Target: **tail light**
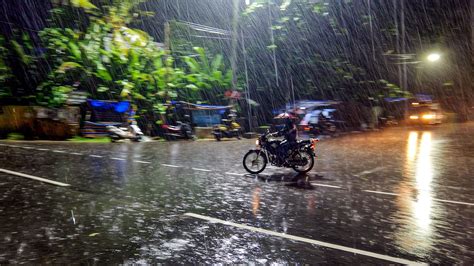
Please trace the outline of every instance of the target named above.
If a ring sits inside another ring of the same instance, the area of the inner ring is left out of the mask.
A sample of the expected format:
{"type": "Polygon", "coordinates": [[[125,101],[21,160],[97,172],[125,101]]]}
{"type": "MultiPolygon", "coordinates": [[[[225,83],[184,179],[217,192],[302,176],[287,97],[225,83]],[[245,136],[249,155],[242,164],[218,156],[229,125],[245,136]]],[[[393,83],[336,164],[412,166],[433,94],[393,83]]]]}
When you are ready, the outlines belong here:
{"type": "Polygon", "coordinates": [[[313,151],[315,150],[316,142],[317,142],[320,140],[316,138],[317,139],[311,139],[311,146],[310,146],[313,151]]]}
{"type": "Polygon", "coordinates": [[[304,131],[310,131],[310,127],[306,126],[304,127],[304,131]]]}

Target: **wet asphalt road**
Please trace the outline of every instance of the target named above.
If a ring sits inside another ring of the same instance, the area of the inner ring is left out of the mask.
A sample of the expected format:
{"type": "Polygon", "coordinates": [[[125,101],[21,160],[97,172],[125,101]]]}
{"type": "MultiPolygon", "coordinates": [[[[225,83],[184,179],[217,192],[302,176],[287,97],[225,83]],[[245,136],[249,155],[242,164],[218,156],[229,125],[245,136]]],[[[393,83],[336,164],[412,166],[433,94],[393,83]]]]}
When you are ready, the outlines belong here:
{"type": "Polygon", "coordinates": [[[394,264],[393,258],[403,259],[402,263],[417,262],[446,264],[461,263],[472,265],[474,260],[474,123],[424,128],[395,128],[377,132],[347,135],[339,138],[323,139],[317,146],[318,158],[314,170],[306,176],[296,176],[291,169],[267,169],[258,177],[246,175],[241,163],[244,153],[254,146],[254,140],[226,141],[123,143],[108,143],[0,142],[0,168],[70,184],[63,187],[15,175],[0,172],[0,263],[85,263],[89,264],[146,263],[253,263],[394,264]],[[235,223],[229,224],[209,220],[214,218],[235,223]],[[185,214],[204,215],[202,219],[185,214]]]}

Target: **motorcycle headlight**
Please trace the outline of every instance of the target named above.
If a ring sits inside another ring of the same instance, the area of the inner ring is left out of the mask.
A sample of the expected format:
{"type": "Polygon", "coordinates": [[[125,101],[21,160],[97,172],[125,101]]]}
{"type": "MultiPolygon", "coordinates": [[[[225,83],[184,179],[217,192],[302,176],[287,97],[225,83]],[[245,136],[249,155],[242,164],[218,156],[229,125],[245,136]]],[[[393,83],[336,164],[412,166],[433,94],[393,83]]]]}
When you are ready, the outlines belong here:
{"type": "Polygon", "coordinates": [[[256,145],[259,146],[260,146],[260,140],[258,138],[256,141],[256,145]]]}

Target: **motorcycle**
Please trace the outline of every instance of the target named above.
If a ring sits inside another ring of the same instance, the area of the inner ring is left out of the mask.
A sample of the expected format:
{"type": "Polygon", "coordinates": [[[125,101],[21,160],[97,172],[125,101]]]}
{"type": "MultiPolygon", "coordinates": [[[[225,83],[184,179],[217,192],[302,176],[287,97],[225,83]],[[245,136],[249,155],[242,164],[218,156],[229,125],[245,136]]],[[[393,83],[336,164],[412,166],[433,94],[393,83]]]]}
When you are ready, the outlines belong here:
{"type": "Polygon", "coordinates": [[[398,125],[398,121],[392,116],[388,116],[386,117],[380,117],[378,118],[379,122],[379,124],[381,127],[385,127],[396,126],[398,125]]]}
{"type": "Polygon", "coordinates": [[[236,122],[232,120],[223,119],[224,124],[214,125],[212,133],[217,141],[220,141],[223,137],[232,138],[236,137],[237,139],[241,139],[242,132],[241,131],[241,126],[236,122]]]}
{"type": "Polygon", "coordinates": [[[318,120],[318,123],[313,125],[313,132],[318,135],[327,135],[331,136],[335,134],[337,130],[337,128],[333,120],[326,118],[328,117],[320,116],[318,120]]]}
{"type": "Polygon", "coordinates": [[[116,141],[125,139],[129,139],[133,141],[139,142],[143,140],[144,135],[140,128],[135,124],[137,123],[133,123],[126,127],[121,127],[111,126],[113,125],[106,126],[106,128],[109,134],[109,136],[112,142],[116,142],[116,141]]]}
{"type": "Polygon", "coordinates": [[[177,121],[177,126],[167,125],[162,125],[162,127],[165,131],[164,135],[167,140],[184,139],[196,140],[198,138],[193,134],[191,126],[187,123],[179,121],[177,121]]]}
{"type": "Polygon", "coordinates": [[[299,173],[305,173],[309,171],[313,168],[316,155],[315,154],[315,146],[319,139],[300,140],[289,150],[285,161],[278,153],[278,148],[281,144],[282,141],[270,138],[274,134],[267,132],[259,137],[256,141],[256,149],[249,150],[245,155],[243,159],[243,165],[246,171],[252,174],[257,174],[265,170],[268,163],[274,166],[292,168],[299,173]]]}

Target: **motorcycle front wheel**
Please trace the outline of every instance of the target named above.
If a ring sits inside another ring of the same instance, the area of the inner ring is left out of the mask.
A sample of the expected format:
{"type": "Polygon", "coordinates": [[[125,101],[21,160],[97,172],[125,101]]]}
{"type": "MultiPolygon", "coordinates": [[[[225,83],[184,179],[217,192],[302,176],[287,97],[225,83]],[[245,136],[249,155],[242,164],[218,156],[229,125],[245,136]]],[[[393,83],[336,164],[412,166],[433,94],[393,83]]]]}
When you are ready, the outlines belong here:
{"type": "Polygon", "coordinates": [[[259,151],[251,150],[244,156],[243,161],[243,165],[246,171],[252,174],[257,174],[263,171],[266,167],[267,161],[266,157],[263,152],[259,151]]]}
{"type": "Polygon", "coordinates": [[[310,152],[306,151],[299,151],[298,153],[297,151],[293,158],[299,160],[304,160],[306,164],[302,165],[296,165],[292,167],[296,172],[301,173],[306,173],[310,171],[313,168],[314,164],[314,157],[310,152]]]}

